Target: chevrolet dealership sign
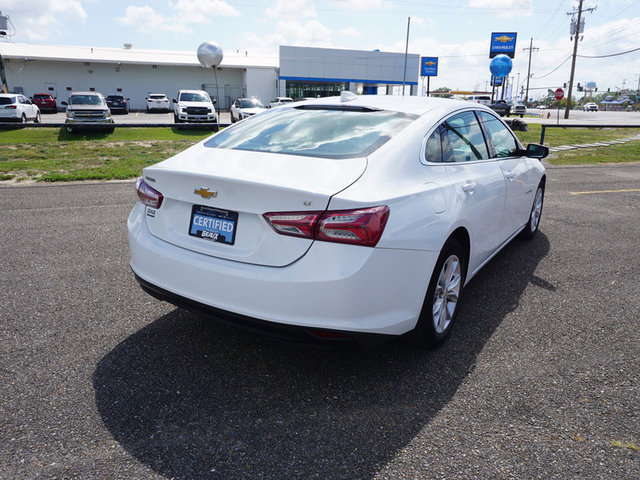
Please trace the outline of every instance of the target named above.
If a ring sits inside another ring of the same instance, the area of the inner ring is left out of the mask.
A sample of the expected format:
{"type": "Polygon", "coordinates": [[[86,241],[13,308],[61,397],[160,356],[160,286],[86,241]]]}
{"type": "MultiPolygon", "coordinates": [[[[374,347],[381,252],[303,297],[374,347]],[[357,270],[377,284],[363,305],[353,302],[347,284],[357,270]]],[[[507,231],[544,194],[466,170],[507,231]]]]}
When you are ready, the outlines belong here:
{"type": "Polygon", "coordinates": [[[499,33],[494,32],[491,36],[490,51],[490,59],[500,54],[504,54],[514,59],[515,54],[517,33],[513,32],[511,33],[497,32],[499,33]]]}

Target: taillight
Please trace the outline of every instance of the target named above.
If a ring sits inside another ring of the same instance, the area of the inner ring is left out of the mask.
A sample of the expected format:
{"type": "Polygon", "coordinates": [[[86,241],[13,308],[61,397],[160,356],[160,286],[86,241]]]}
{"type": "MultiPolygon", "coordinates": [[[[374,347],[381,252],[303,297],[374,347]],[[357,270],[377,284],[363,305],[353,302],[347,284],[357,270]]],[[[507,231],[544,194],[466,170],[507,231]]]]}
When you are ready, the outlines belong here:
{"type": "Polygon", "coordinates": [[[324,213],[321,211],[309,211],[307,212],[285,212],[265,213],[263,216],[275,231],[280,234],[313,239],[315,227],[319,218],[324,213]]]}
{"type": "Polygon", "coordinates": [[[15,105],[8,105],[10,106],[6,106],[5,109],[17,109],[17,106],[15,105]]]}
{"type": "Polygon", "coordinates": [[[389,214],[389,209],[386,205],[367,208],[320,212],[315,211],[309,212],[276,212],[264,213],[264,217],[277,233],[323,241],[342,243],[373,247],[377,244],[384,230],[389,214]]]}
{"type": "Polygon", "coordinates": [[[386,206],[379,206],[369,208],[352,210],[334,211],[329,211],[324,214],[319,222],[316,239],[325,241],[354,244],[372,247],[377,244],[385,228],[389,213],[389,208],[386,206]]]}
{"type": "Polygon", "coordinates": [[[139,198],[142,203],[147,206],[154,208],[160,208],[164,197],[160,192],[156,190],[144,181],[142,177],[137,180],[136,185],[136,190],[139,198]]]}

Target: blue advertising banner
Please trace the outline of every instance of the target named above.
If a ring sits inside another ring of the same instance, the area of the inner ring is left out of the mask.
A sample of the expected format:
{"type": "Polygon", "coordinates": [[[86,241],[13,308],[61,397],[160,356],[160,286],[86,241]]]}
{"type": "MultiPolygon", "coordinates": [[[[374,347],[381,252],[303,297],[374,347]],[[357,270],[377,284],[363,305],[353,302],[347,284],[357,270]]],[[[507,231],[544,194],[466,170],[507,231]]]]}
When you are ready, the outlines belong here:
{"type": "Polygon", "coordinates": [[[437,76],[438,66],[438,57],[421,57],[421,76],[437,76]]]}
{"type": "Polygon", "coordinates": [[[515,54],[517,33],[513,32],[495,32],[491,34],[490,53],[489,58],[492,58],[500,54],[504,54],[514,59],[515,54]]]}
{"type": "Polygon", "coordinates": [[[498,77],[492,76],[491,85],[492,86],[502,86],[503,81],[503,77],[498,77]]]}

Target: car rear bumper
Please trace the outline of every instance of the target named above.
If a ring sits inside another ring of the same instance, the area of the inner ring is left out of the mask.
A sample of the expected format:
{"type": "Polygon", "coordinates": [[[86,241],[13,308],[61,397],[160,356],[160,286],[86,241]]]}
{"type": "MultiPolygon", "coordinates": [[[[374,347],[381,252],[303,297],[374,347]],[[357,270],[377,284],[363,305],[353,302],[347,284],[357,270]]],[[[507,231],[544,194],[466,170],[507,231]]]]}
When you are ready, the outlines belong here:
{"type": "Polygon", "coordinates": [[[274,327],[292,326],[301,328],[384,335],[400,335],[414,328],[421,309],[428,281],[438,256],[438,252],[361,247],[316,241],[302,258],[285,267],[267,267],[222,259],[198,253],[170,244],[151,235],[146,224],[145,207],[137,202],[128,219],[129,243],[132,269],[141,282],[184,302],[189,302],[274,324],[274,327]]]}

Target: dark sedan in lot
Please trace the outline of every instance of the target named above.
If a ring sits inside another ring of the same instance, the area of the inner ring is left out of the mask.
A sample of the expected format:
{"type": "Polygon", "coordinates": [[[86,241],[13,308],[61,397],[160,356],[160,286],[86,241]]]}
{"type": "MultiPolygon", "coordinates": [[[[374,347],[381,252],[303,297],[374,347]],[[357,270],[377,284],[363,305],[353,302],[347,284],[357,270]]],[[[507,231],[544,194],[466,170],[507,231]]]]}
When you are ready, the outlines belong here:
{"type": "Polygon", "coordinates": [[[125,114],[129,112],[129,106],[128,102],[129,98],[125,98],[124,96],[120,95],[110,95],[106,97],[106,102],[109,109],[112,113],[121,113],[125,114]]]}

